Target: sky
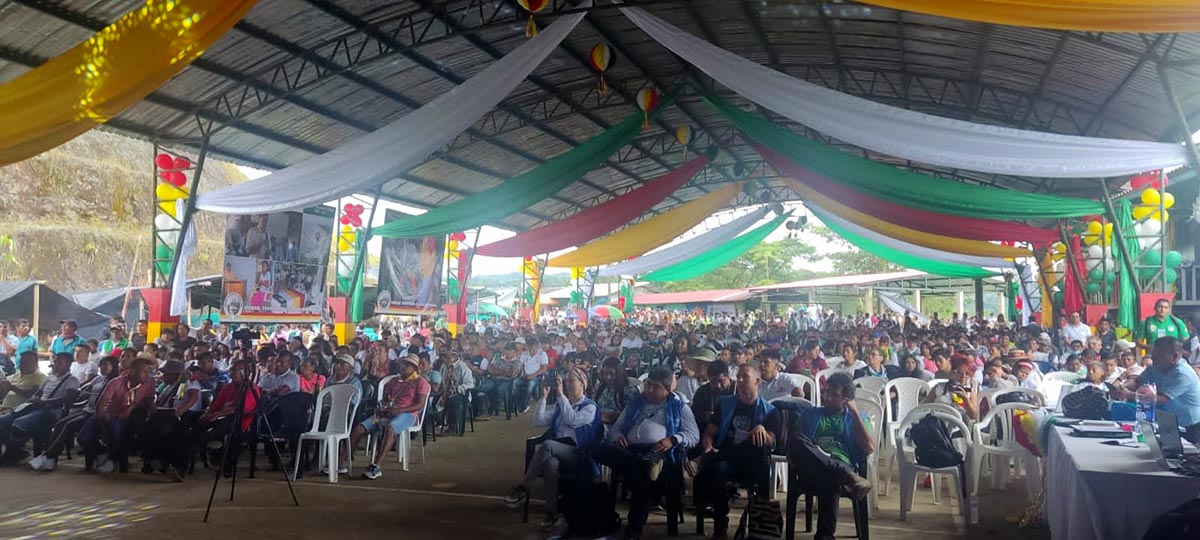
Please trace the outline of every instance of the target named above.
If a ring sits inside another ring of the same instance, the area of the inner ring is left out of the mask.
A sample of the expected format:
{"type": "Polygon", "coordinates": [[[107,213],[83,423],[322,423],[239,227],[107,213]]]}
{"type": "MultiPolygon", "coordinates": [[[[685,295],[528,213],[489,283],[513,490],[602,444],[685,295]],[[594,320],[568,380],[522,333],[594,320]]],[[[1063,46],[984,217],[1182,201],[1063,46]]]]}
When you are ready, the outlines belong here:
{"type": "MultiPolygon", "coordinates": [[[[686,240],[727,223],[758,208],[758,205],[741,207],[715,214],[671,242],[656,249],[662,249],[686,240]]],[[[491,275],[512,273],[520,270],[521,259],[476,256],[473,261],[472,274],[477,275],[491,275]]],[[[382,225],[385,219],[385,208],[409,214],[416,215],[424,213],[422,209],[387,201],[381,201],[373,220],[375,226],[382,225]]],[[[832,245],[820,237],[805,230],[795,234],[798,239],[816,248],[819,255],[837,251],[839,247],[832,245]]],[[[485,225],[481,230],[478,245],[483,245],[513,236],[516,232],[485,225]]],[[[821,272],[832,271],[831,263],[827,259],[816,262],[795,261],[795,267],[821,272]]],[[[821,223],[816,217],[807,211],[801,202],[788,202],[784,204],[786,210],[795,210],[795,216],[807,215],[809,226],[821,223]]],[[[782,240],[793,232],[779,226],[765,241],[772,242],[782,240]]],[[[252,179],[267,175],[267,171],[238,165],[239,170],[252,179]]],[[[371,240],[368,246],[370,253],[378,255],[383,240],[376,238],[371,240]]],[[[369,206],[371,197],[355,195],[353,202],[369,206]]],[[[569,273],[569,269],[548,269],[548,274],[569,273]]],[[[468,233],[468,244],[475,242],[471,231],[463,231],[468,233]]],[[[773,218],[774,214],[769,215],[755,225],[761,224],[773,218]]],[[[571,250],[563,250],[551,254],[557,255],[571,250]]],[[[342,202],[351,202],[350,197],[342,202]]]]}

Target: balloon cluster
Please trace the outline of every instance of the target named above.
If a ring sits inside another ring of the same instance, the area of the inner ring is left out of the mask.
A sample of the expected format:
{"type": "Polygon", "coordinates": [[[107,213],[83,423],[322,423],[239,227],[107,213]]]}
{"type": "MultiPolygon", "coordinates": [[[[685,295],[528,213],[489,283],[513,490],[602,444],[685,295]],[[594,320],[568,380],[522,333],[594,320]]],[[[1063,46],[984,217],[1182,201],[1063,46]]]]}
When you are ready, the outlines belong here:
{"type": "MultiPolygon", "coordinates": [[[[1151,248],[1142,255],[1141,260],[1141,265],[1138,269],[1138,278],[1144,281],[1149,281],[1154,279],[1159,269],[1163,267],[1164,260],[1164,256],[1160,249],[1151,248]]],[[[1183,264],[1183,258],[1181,253],[1177,251],[1172,250],[1165,253],[1165,264],[1164,275],[1167,285],[1173,284],[1178,278],[1178,272],[1176,269],[1183,264]]]]}
{"type": "Polygon", "coordinates": [[[1148,188],[1142,191],[1140,198],[1142,204],[1135,205],[1132,210],[1132,217],[1139,222],[1134,227],[1134,235],[1141,237],[1156,237],[1162,234],[1164,224],[1170,217],[1166,209],[1172,208],[1175,203],[1174,196],[1170,193],[1152,188],[1148,188]]]}
{"type": "MultiPolygon", "coordinates": [[[[160,210],[174,220],[180,219],[177,201],[187,198],[189,192],[186,186],[187,178],[185,171],[192,168],[192,163],[185,157],[174,157],[165,153],[158,153],[154,159],[160,182],[156,185],[155,192],[160,210]]],[[[177,224],[173,227],[179,229],[177,224]]]]}
{"type": "Polygon", "coordinates": [[[1106,246],[1112,245],[1113,223],[1102,223],[1097,216],[1092,220],[1086,222],[1086,231],[1080,236],[1083,243],[1089,246],[1097,245],[1106,246]]]}

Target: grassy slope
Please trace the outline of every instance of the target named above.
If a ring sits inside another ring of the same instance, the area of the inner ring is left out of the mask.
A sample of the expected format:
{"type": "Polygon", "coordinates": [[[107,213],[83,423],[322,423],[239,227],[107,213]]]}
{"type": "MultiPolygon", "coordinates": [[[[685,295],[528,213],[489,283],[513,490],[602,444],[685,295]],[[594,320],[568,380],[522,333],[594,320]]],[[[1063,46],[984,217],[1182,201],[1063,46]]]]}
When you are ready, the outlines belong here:
{"type": "MultiPolygon", "coordinates": [[[[151,224],[155,213],[152,172],[153,146],[146,142],[94,130],[58,148],[23,162],[0,168],[0,235],[9,235],[15,240],[17,264],[5,264],[0,257],[0,280],[42,279],[59,291],[82,290],[126,285],[133,273],[133,284],[148,285],[150,280],[151,224]]],[[[200,252],[188,272],[195,276],[220,273],[223,220],[214,214],[199,214],[200,252]]],[[[207,160],[202,181],[202,192],[244,181],[246,177],[231,164],[207,160]]]]}

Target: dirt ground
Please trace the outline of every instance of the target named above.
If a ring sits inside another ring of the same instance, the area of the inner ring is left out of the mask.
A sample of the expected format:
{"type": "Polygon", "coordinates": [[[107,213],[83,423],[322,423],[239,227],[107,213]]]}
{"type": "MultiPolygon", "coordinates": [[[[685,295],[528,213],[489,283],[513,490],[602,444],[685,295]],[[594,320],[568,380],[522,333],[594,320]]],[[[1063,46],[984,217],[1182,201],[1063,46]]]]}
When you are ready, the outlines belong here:
{"type": "MultiPolygon", "coordinates": [[[[198,465],[197,474],[178,485],[160,476],[134,472],[103,475],[83,471],[82,457],[60,461],[59,471],[38,474],[25,466],[0,470],[0,539],[58,538],[179,540],[249,538],[260,540],[306,538],[380,538],[433,539],[474,538],[533,539],[548,537],[536,527],[541,515],[540,500],[531,504],[531,524],[521,524],[519,512],[505,507],[500,499],[519,478],[523,464],[523,438],[537,434],[525,416],[508,421],[500,419],[476,423],[476,432],[462,437],[440,437],[426,447],[426,461],[417,460],[405,473],[393,456],[383,464],[384,476],[374,481],[361,478],[362,454],[357,455],[353,475],[342,475],[339,483],[329,484],[325,476],[310,474],[294,485],[299,506],[294,506],[280,471],[260,470],[256,479],[245,479],[246,465],[239,471],[234,500],[229,501],[231,481],[223,479],[217,486],[216,498],[207,524],[202,520],[212,485],[212,474],[198,465]]],[[[1021,479],[1002,491],[980,491],[980,523],[969,527],[955,514],[956,500],[943,496],[939,505],[932,504],[930,488],[919,489],[914,509],[906,521],[899,521],[899,496],[894,485],[890,496],[880,498],[880,507],[869,525],[872,539],[1018,538],[1049,539],[1048,531],[1021,529],[1007,520],[1021,513],[1027,500],[1021,479]]],[[[667,538],[664,513],[652,514],[644,538],[667,538]]],[[[854,530],[847,503],[843,507],[838,536],[852,537],[854,530]]],[[[697,538],[692,514],[688,513],[680,528],[681,538],[697,538]]],[[[803,533],[803,502],[796,538],[812,538],[811,533],[803,533]]],[[[132,470],[140,468],[136,458],[132,470]]]]}

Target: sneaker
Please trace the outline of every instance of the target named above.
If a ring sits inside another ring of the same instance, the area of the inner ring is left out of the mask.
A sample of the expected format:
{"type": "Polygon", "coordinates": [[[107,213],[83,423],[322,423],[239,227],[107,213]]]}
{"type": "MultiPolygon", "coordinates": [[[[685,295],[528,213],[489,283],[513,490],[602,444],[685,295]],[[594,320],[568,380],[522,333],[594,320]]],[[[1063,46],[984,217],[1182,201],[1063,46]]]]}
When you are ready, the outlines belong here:
{"type": "Polygon", "coordinates": [[[546,514],[539,525],[542,530],[547,531],[551,530],[558,522],[560,518],[554,514],[546,514]]]}
{"type": "Polygon", "coordinates": [[[32,469],[36,471],[40,471],[44,465],[44,464],[47,459],[45,454],[40,454],[34,457],[29,463],[32,469]]]}
{"type": "Polygon", "coordinates": [[[864,478],[854,473],[846,472],[842,484],[842,490],[855,499],[861,499],[869,493],[872,487],[871,483],[864,478]]]}
{"type": "Polygon", "coordinates": [[[382,477],[383,475],[381,468],[376,465],[371,465],[366,468],[363,474],[365,478],[373,480],[382,477]]]}
{"type": "Polygon", "coordinates": [[[43,472],[49,472],[55,470],[57,465],[57,458],[46,458],[43,463],[39,470],[43,472]]]}
{"type": "Polygon", "coordinates": [[[521,505],[528,497],[528,492],[526,488],[518,485],[510,490],[510,492],[505,496],[504,500],[505,504],[511,508],[515,508],[521,505]]]}
{"type": "Polygon", "coordinates": [[[106,456],[101,456],[96,459],[95,470],[100,473],[107,474],[113,472],[116,467],[115,463],[106,456]]]}
{"type": "MultiPolygon", "coordinates": [[[[339,466],[337,470],[337,474],[347,474],[349,471],[348,467],[344,466],[339,466]]],[[[321,475],[329,475],[329,467],[326,466],[321,469],[321,475]]]]}

